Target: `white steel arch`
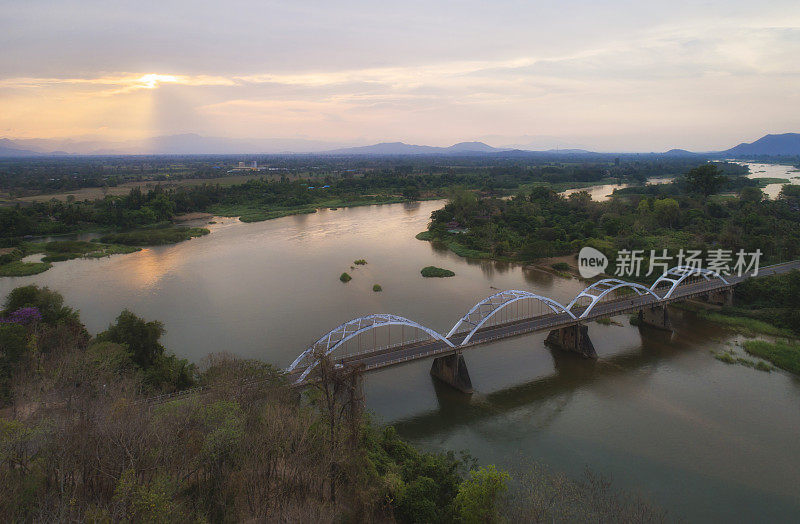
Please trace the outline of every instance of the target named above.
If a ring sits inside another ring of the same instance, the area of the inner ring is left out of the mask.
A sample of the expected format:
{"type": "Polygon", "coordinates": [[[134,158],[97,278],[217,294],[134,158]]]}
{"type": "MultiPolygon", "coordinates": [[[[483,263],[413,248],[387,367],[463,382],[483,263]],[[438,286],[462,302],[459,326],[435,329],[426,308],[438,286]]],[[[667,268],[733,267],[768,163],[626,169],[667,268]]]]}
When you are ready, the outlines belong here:
{"type": "Polygon", "coordinates": [[[657,302],[662,299],[651,289],[641,284],[629,282],[617,279],[602,279],[588,286],[571,301],[566,307],[567,310],[571,310],[576,303],[582,298],[586,297],[590,299],[590,303],[578,318],[585,318],[594,307],[603,297],[617,289],[626,287],[632,289],[639,295],[649,294],[653,296],[657,302]]]}
{"type": "Polygon", "coordinates": [[[442,341],[451,347],[455,347],[450,341],[437,332],[413,321],[396,315],[386,314],[375,314],[353,319],[338,326],[323,336],[297,357],[293,363],[285,370],[292,373],[303,361],[308,361],[307,367],[297,380],[298,383],[303,381],[318,363],[321,357],[329,355],[347,341],[364,332],[381,327],[395,325],[408,326],[423,331],[435,339],[442,341]]]}
{"type": "Polygon", "coordinates": [[[550,298],[524,291],[518,290],[507,290],[492,295],[484,299],[471,308],[453,327],[445,337],[449,339],[463,324],[468,324],[472,326],[471,330],[461,343],[461,345],[467,344],[474,334],[496,313],[512,303],[525,299],[536,299],[548,306],[554,313],[567,313],[570,317],[575,318],[573,314],[564,306],[558,302],[550,298]]]}
{"type": "Polygon", "coordinates": [[[723,276],[718,273],[705,268],[701,268],[693,266],[678,266],[671,268],[660,277],[651,285],[650,290],[655,292],[657,286],[665,282],[670,283],[670,288],[661,298],[665,299],[669,298],[676,288],[687,278],[691,276],[698,275],[702,276],[707,281],[714,277],[718,278],[723,281],[726,285],[730,284],[723,276]]]}

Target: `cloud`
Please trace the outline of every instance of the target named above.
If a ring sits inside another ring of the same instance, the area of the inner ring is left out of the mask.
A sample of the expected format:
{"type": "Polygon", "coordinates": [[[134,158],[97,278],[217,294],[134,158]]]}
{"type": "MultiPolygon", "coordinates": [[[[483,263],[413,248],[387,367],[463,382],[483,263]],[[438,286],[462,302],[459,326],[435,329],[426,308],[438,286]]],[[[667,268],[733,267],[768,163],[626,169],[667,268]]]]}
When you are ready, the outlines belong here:
{"type": "MultiPolygon", "coordinates": [[[[90,14],[94,23],[75,20],[98,48],[95,62],[78,53],[87,43],[85,34],[66,34],[38,10],[45,29],[36,41],[12,26],[0,42],[14,57],[40,56],[39,44],[48,38],[51,51],[76,54],[63,63],[82,74],[35,74],[48,59],[30,60],[24,73],[0,81],[0,129],[18,129],[29,135],[69,130],[70,120],[83,131],[95,124],[98,132],[123,135],[178,132],[225,133],[234,136],[261,136],[283,132],[325,138],[368,137],[446,143],[482,136],[554,135],[580,137],[581,142],[611,147],[625,136],[624,149],[649,149],[667,146],[709,148],[761,132],[800,129],[800,115],[788,110],[800,104],[800,9],[792,3],[755,7],[746,2],[712,4],[691,2],[614,4],[569,1],[563,6],[509,4],[500,9],[466,2],[456,11],[433,5],[333,9],[322,4],[314,8],[275,6],[266,28],[253,23],[255,11],[231,26],[229,15],[215,11],[214,30],[196,39],[198,14],[187,10],[184,18],[140,17],[134,12],[114,16],[119,38],[101,41],[103,4],[90,14]],[[128,114],[133,100],[143,110],[165,113],[129,123],[117,115],[128,114]],[[29,43],[30,49],[8,47],[16,41],[29,43]],[[398,14],[403,25],[379,15],[398,14]],[[121,22],[127,17],[141,25],[132,27],[121,22]],[[112,57],[121,70],[108,69],[112,57]],[[180,112],[168,110],[180,101],[180,112]]],[[[25,60],[18,59],[5,72],[19,71],[25,60]]],[[[28,8],[16,7],[9,16],[28,13],[28,8]]]]}

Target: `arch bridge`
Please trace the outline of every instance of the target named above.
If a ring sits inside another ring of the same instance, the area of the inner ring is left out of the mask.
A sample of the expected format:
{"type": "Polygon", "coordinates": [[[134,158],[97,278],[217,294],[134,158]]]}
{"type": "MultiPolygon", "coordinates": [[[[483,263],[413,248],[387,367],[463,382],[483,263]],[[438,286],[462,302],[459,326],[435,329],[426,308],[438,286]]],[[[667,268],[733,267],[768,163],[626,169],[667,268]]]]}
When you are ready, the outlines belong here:
{"type": "Polygon", "coordinates": [[[800,260],[761,268],[758,273],[739,276],[723,276],[706,269],[688,266],[679,266],[669,269],[650,286],[613,278],[602,279],[590,284],[565,305],[552,298],[520,290],[507,290],[496,293],[478,302],[461,317],[445,335],[410,319],[390,314],[375,314],[353,319],[338,326],[322,336],[302,352],[286,370],[289,379],[298,386],[305,386],[317,380],[319,364],[325,360],[336,369],[351,368],[370,371],[414,360],[433,358],[432,374],[460,390],[471,393],[472,386],[462,353],[464,349],[505,338],[536,332],[549,331],[546,343],[593,359],[597,356],[588,334],[586,322],[621,314],[637,313],[640,323],[671,330],[666,307],[671,302],[697,298],[723,303],[731,300],[733,287],[747,278],[785,273],[800,268],[800,260]]]}

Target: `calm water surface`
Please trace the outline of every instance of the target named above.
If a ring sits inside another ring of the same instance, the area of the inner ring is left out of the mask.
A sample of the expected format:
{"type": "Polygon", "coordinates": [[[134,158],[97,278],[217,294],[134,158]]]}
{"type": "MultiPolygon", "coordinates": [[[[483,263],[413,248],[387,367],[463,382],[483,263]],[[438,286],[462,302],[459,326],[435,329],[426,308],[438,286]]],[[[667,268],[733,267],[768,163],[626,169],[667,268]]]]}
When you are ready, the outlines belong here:
{"type": "MultiPolygon", "coordinates": [[[[781,178],[788,179],[790,184],[800,184],[800,171],[792,165],[768,164],[764,164],[748,162],[734,162],[748,167],[750,171],[748,178],[781,178]]],[[[767,184],[762,190],[769,198],[773,199],[777,197],[784,183],[778,183],[776,184],[767,184]]]]}
{"type": "MultiPolygon", "coordinates": [[[[800,515],[800,380],[782,372],[765,373],[716,361],[710,353],[740,339],[674,311],[675,335],[630,327],[625,316],[615,319],[619,325],[590,325],[588,330],[601,359],[592,362],[544,348],[544,334],[516,338],[470,350],[465,354],[476,393],[469,398],[436,384],[428,374],[430,362],[413,363],[369,375],[366,384],[367,406],[383,421],[395,424],[403,436],[426,449],[467,449],[481,461],[516,471],[535,459],[577,477],[585,466],[613,478],[616,486],[642,491],[675,514],[691,521],[796,521],[800,515]]],[[[209,236],[182,243],[99,260],[76,260],[57,263],[48,272],[32,277],[0,279],[0,298],[16,286],[35,283],[59,290],[77,308],[92,333],[104,329],[124,307],[167,325],[166,345],[171,351],[198,362],[210,352],[227,351],[285,366],[308,344],[341,322],[376,311],[400,314],[444,333],[474,303],[499,289],[526,289],[567,302],[583,287],[579,282],[508,264],[468,261],[414,238],[441,202],[339,209],[251,224],[220,218],[209,236]],[[428,264],[455,270],[455,278],[423,280],[418,271],[428,264]],[[347,270],[354,278],[347,285],[339,282],[338,275],[347,270]],[[369,263],[351,270],[353,260],[364,257],[369,263]],[[371,292],[374,283],[382,284],[383,293],[371,292]]]]}
{"type": "MultiPolygon", "coordinates": [[[[603,184],[581,188],[569,189],[560,193],[565,196],[582,191],[588,192],[594,201],[605,201],[609,200],[616,189],[621,189],[629,187],[629,184],[603,184]]],[[[672,183],[674,178],[652,177],[647,180],[647,184],[654,184],[652,185],[672,183]]]]}

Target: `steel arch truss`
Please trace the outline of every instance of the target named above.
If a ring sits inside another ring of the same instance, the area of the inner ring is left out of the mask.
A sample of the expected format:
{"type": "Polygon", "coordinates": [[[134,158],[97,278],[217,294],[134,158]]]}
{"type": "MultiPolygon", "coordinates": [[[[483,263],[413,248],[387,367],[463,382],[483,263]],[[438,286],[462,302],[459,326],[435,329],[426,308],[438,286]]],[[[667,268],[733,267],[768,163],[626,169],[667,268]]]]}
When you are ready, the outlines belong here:
{"type": "Polygon", "coordinates": [[[651,289],[641,284],[628,282],[617,279],[602,279],[592,284],[579,293],[566,307],[570,312],[581,298],[590,298],[590,303],[577,318],[585,318],[598,302],[609,293],[621,288],[630,288],[639,295],[651,294],[657,301],[662,299],[651,289]]]}
{"type": "Polygon", "coordinates": [[[728,285],[730,284],[725,278],[718,273],[705,268],[701,268],[693,266],[678,266],[671,268],[655,281],[650,288],[654,293],[658,285],[665,283],[670,283],[669,290],[661,297],[665,299],[669,298],[674,291],[686,278],[697,275],[701,276],[706,280],[710,280],[714,277],[718,278],[728,285]]]}
{"type": "Polygon", "coordinates": [[[450,341],[437,332],[406,318],[389,314],[374,314],[351,320],[340,325],[323,336],[301,354],[297,358],[286,370],[289,374],[305,364],[306,368],[296,382],[302,382],[316,366],[321,358],[328,356],[349,340],[365,332],[381,327],[395,325],[406,326],[420,330],[426,333],[434,339],[442,341],[451,347],[455,347],[450,341]]]}
{"type": "Polygon", "coordinates": [[[464,323],[472,327],[468,334],[461,343],[461,345],[467,344],[474,334],[492,317],[499,311],[511,304],[518,301],[526,299],[534,299],[546,304],[554,313],[567,313],[570,317],[575,318],[574,316],[568,309],[558,302],[550,298],[524,291],[518,290],[506,290],[490,296],[478,303],[471,309],[457,322],[446,336],[449,339],[464,323]]]}

